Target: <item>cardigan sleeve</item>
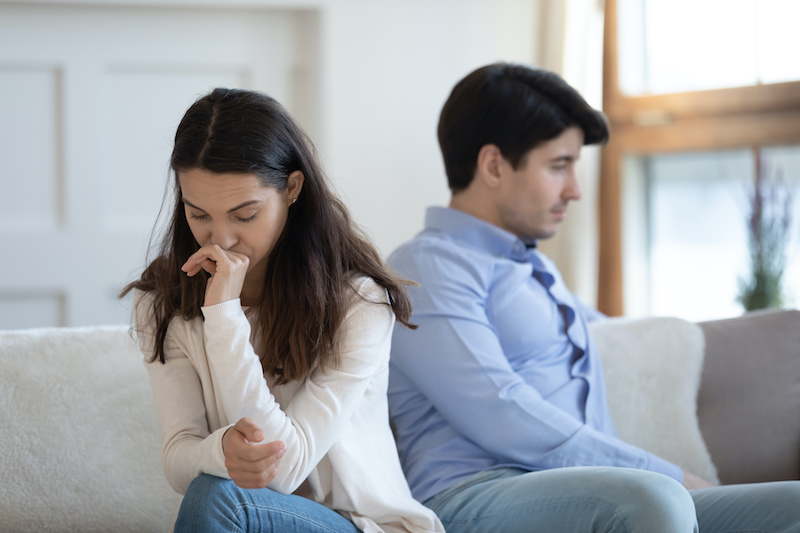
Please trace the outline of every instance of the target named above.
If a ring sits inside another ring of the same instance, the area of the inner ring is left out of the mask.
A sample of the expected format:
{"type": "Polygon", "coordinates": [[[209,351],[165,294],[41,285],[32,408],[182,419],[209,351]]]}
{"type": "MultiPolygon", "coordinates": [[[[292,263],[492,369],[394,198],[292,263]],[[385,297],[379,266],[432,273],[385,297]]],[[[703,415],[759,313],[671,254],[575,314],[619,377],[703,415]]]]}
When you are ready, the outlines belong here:
{"type": "Polygon", "coordinates": [[[235,421],[247,415],[265,432],[265,442],[280,440],[288,446],[276,476],[268,487],[283,493],[294,492],[338,439],[378,371],[387,366],[394,318],[385,290],[368,277],[355,280],[357,290],[340,331],[339,345],[339,366],[334,369],[313,371],[304,381],[286,408],[282,409],[271,393],[263,376],[261,364],[250,343],[250,326],[237,302],[228,302],[203,309],[207,357],[215,390],[229,421],[235,421]]]}
{"type": "Polygon", "coordinates": [[[340,365],[334,369],[313,371],[304,381],[288,406],[283,410],[271,392],[263,375],[260,361],[250,342],[250,325],[237,299],[203,309],[202,334],[196,331],[199,320],[190,322],[177,318],[170,325],[165,343],[166,364],[151,361],[154,340],[149,300],[138,300],[144,296],[137,293],[136,318],[140,349],[144,354],[156,406],[156,414],[162,437],[162,461],[166,478],[177,492],[184,493],[193,479],[202,473],[228,477],[221,445],[222,436],[231,424],[216,427],[209,422],[207,404],[213,401],[224,415],[225,420],[234,422],[247,415],[265,432],[265,442],[280,440],[288,445],[278,472],[269,487],[284,494],[294,492],[338,439],[376,373],[387,366],[394,318],[385,290],[369,278],[357,278],[354,282],[356,290],[340,331],[339,350],[340,365]],[[207,365],[210,381],[206,386],[198,373],[197,365],[207,365]]]}
{"type": "Polygon", "coordinates": [[[136,329],[140,349],[145,357],[145,365],[149,375],[155,406],[156,417],[162,439],[162,462],[165,478],[176,492],[184,494],[192,480],[200,474],[205,473],[221,477],[229,477],[224,464],[221,441],[222,436],[229,426],[221,427],[213,430],[209,427],[203,389],[200,378],[194,365],[187,355],[188,351],[187,340],[179,329],[186,324],[180,319],[173,320],[165,342],[166,365],[157,360],[151,361],[155,342],[153,331],[154,326],[150,306],[151,298],[146,293],[136,292],[136,329]]]}
{"type": "MultiPolygon", "coordinates": [[[[205,351],[216,400],[221,404],[227,420],[234,422],[246,416],[252,418],[265,434],[265,442],[279,440],[285,442],[287,448],[276,476],[269,487],[281,493],[293,493],[307,477],[341,434],[376,373],[388,364],[394,317],[385,290],[369,278],[359,278],[354,281],[357,290],[340,330],[339,347],[339,366],[334,369],[314,371],[306,378],[284,411],[274,398],[262,373],[261,363],[250,342],[250,326],[237,300],[203,308],[204,322],[205,351]]],[[[185,416],[195,432],[200,422],[202,405],[196,384],[183,375],[180,384],[192,398],[180,402],[196,407],[186,407],[178,414],[169,413],[171,433],[180,432],[177,416],[185,416]]],[[[198,462],[203,466],[224,467],[220,444],[221,430],[206,437],[201,447],[208,457],[198,462]]],[[[160,369],[161,395],[170,393],[165,371],[160,369]]],[[[195,473],[193,466],[182,461],[180,467],[195,473]]],[[[166,437],[170,441],[178,438],[178,434],[166,437]]]]}

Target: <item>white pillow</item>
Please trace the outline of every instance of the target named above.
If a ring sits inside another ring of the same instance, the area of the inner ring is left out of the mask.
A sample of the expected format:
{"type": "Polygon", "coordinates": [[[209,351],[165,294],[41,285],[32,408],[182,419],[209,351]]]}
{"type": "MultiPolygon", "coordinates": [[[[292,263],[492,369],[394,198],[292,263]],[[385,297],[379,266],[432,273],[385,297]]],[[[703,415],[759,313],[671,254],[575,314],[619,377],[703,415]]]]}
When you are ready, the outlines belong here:
{"type": "Polygon", "coordinates": [[[589,329],[603,363],[610,411],[621,439],[677,464],[686,470],[715,484],[719,482],[717,472],[701,434],[697,416],[697,397],[700,384],[705,345],[702,329],[697,324],[677,318],[658,317],[639,319],[612,318],[591,323],[589,329]]]}

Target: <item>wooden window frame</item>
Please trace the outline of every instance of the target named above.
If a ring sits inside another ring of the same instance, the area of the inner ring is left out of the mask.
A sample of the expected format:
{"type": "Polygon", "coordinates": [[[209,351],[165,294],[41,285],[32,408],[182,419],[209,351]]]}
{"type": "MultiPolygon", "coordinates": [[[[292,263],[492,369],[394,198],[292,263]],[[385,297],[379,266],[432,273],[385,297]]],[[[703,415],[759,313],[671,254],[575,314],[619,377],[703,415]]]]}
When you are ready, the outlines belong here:
{"type": "Polygon", "coordinates": [[[633,97],[622,94],[618,85],[617,0],[606,0],[603,61],[603,109],[609,120],[612,136],[602,152],[599,200],[599,254],[598,309],[612,317],[624,314],[624,289],[622,236],[621,161],[628,155],[649,155],[700,150],[720,150],[800,143],[800,81],[732,88],[633,97]]]}

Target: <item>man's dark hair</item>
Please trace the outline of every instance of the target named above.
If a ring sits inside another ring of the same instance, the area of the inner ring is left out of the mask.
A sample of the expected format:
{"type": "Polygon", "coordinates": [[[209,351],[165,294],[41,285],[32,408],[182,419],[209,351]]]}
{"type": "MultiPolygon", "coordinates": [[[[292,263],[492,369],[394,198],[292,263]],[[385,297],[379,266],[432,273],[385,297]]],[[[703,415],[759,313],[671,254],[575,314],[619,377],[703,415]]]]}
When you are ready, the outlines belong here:
{"type": "Polygon", "coordinates": [[[438,128],[438,137],[450,189],[454,194],[466,189],[472,181],[481,147],[493,143],[516,170],[528,152],[539,145],[558,136],[571,126],[579,126],[583,131],[586,145],[605,143],[610,135],[605,114],[592,108],[579,93],[554,72],[518,64],[496,63],[479,68],[468,75],[455,86],[441,112],[438,128]]]}

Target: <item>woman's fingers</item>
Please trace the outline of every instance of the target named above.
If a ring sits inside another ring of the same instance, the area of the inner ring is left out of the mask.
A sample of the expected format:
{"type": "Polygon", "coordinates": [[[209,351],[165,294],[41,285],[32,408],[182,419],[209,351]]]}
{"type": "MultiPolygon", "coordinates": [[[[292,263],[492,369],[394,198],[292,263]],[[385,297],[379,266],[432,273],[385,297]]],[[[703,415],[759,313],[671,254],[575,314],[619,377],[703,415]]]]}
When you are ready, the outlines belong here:
{"type": "Polygon", "coordinates": [[[280,461],[286,450],[286,446],[283,442],[275,441],[262,444],[255,444],[252,439],[264,436],[262,432],[250,419],[244,418],[227,430],[222,439],[223,452],[225,456],[225,465],[232,480],[239,486],[245,488],[264,488],[274,478],[280,465],[280,461]]]}
{"type": "Polygon", "coordinates": [[[216,245],[209,245],[201,248],[189,257],[181,269],[190,276],[194,276],[202,269],[213,275],[221,268],[231,270],[242,267],[246,269],[249,264],[249,260],[247,256],[238,253],[225,250],[216,245]]]}
{"type": "Polygon", "coordinates": [[[182,268],[185,273],[190,276],[194,276],[202,270],[206,271],[213,276],[216,272],[216,262],[212,260],[208,259],[204,259],[198,263],[194,263],[190,264],[188,261],[182,268]]]}
{"type": "Polygon", "coordinates": [[[223,250],[218,245],[209,245],[202,247],[190,256],[181,268],[185,272],[191,276],[196,275],[202,268],[213,275],[216,271],[216,263],[229,259],[229,253],[223,250]]]}
{"type": "Polygon", "coordinates": [[[202,247],[189,257],[185,264],[180,268],[189,276],[193,276],[203,270],[211,274],[206,289],[205,306],[213,305],[241,297],[241,292],[249,264],[249,259],[246,255],[222,249],[216,245],[208,245],[202,247]]]}

